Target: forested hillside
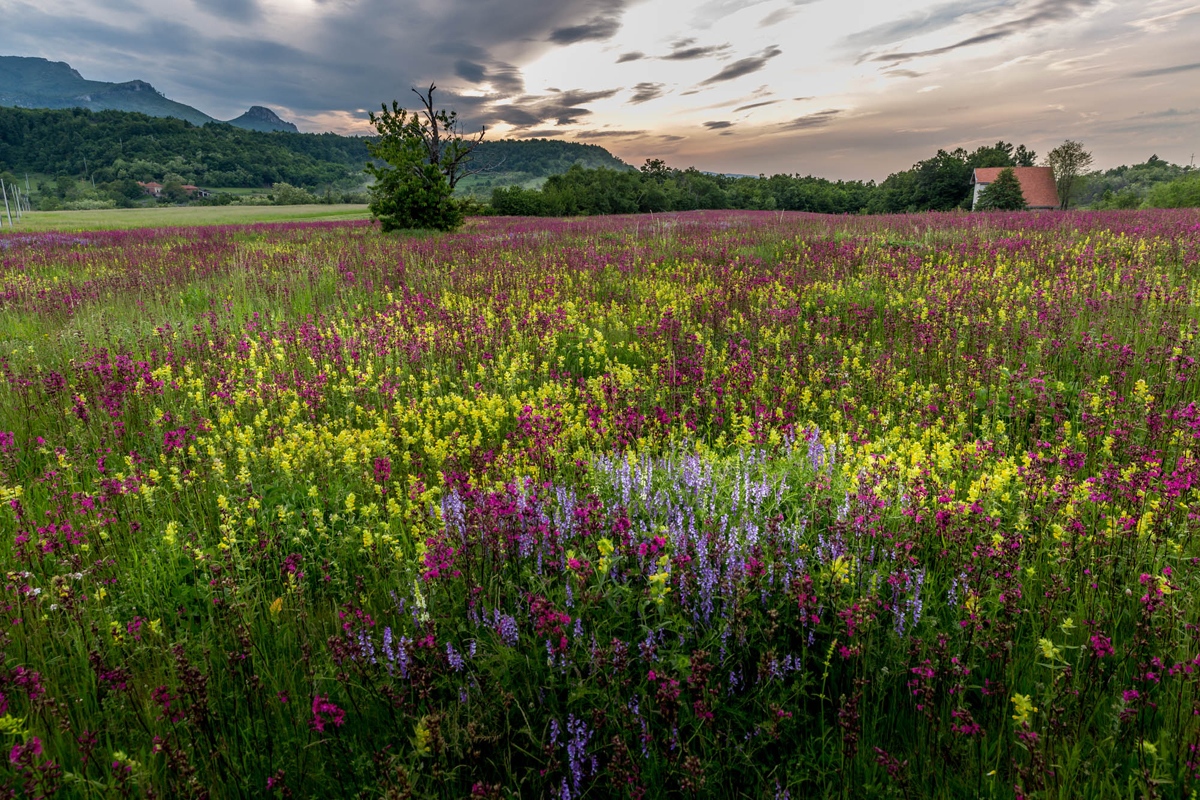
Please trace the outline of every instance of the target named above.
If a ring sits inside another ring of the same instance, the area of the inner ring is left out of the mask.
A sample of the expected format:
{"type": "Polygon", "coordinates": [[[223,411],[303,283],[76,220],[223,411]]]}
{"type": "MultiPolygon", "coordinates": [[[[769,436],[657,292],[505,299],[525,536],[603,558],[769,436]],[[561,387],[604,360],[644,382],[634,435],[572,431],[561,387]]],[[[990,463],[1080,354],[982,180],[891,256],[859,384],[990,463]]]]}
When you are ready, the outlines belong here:
{"type": "MultiPolygon", "coordinates": [[[[0,169],[46,175],[85,176],[99,183],[123,179],[150,181],[174,175],[189,183],[207,187],[268,187],[281,182],[312,189],[353,187],[364,183],[362,169],[368,159],[364,138],[341,135],[250,131],[221,122],[197,126],[183,120],[116,111],[59,110],[0,108],[0,169]]],[[[540,139],[485,141],[476,152],[476,165],[490,169],[472,179],[474,185],[490,191],[493,186],[519,184],[560,173],[577,164],[589,168],[633,169],[596,145],[540,139]]]]}
{"type": "Polygon", "coordinates": [[[183,120],[116,111],[52,110],[4,108],[0,110],[0,163],[15,171],[26,171],[50,175],[87,176],[99,182],[125,178],[144,181],[161,179],[168,173],[178,174],[188,183],[213,187],[269,186],[281,182],[312,187],[361,183],[361,168],[367,157],[362,140],[330,134],[261,133],[218,122],[197,126],[183,120]]]}
{"type": "Polygon", "coordinates": [[[539,187],[548,177],[564,173],[573,167],[588,169],[602,169],[633,173],[635,169],[598,145],[578,143],[544,139],[484,141],[476,152],[473,166],[484,168],[483,172],[464,179],[459,186],[459,192],[487,197],[495,187],[519,186],[526,188],[539,187]]]}

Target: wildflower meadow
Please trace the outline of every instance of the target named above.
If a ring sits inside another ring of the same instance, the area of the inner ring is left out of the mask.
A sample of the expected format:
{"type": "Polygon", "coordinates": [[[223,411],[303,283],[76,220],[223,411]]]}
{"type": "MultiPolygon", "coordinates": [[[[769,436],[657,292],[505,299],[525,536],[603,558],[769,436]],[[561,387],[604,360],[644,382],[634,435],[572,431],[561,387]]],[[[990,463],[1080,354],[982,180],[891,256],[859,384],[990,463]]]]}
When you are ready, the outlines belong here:
{"type": "Polygon", "coordinates": [[[1200,787],[1200,212],[1159,211],[839,217],[770,212],[712,212],[571,220],[479,219],[455,236],[392,237],[363,221],[0,236],[0,797],[303,797],[1190,798],[1200,787]]]}

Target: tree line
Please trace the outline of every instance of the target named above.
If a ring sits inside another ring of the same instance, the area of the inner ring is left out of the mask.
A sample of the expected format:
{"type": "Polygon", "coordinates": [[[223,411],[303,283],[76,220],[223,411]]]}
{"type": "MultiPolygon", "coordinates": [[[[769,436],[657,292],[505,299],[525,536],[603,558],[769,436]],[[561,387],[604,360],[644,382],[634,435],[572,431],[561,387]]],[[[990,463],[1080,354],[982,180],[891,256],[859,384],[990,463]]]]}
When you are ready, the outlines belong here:
{"type": "Polygon", "coordinates": [[[890,213],[971,208],[971,172],[977,167],[1033,166],[1037,155],[1025,146],[1001,142],[969,152],[964,149],[940,150],[932,157],[917,163],[911,169],[893,174],[880,184],[869,181],[834,181],[810,175],[732,176],[668,167],[662,160],[650,159],[636,172],[573,168],[560,175],[550,176],[539,191],[517,187],[498,188],[492,192],[490,205],[495,214],[558,216],[714,209],[754,209],[804,211],[834,214],[890,213]]]}
{"type": "MultiPolygon", "coordinates": [[[[771,209],[836,214],[876,214],[933,211],[971,210],[973,198],[972,174],[975,168],[1036,166],[1034,151],[1002,141],[970,152],[964,149],[944,150],[876,184],[872,181],[834,181],[809,175],[729,176],[668,167],[661,160],[648,160],[638,172],[575,168],[547,179],[540,190],[518,187],[498,187],[491,193],[490,210],[499,215],[560,216],[714,209],[771,209]]],[[[1050,154],[1063,206],[1098,208],[1200,207],[1200,171],[1158,160],[1154,155],[1147,163],[1100,172],[1084,173],[1091,158],[1077,142],[1066,142],[1050,154]]],[[[1003,178],[981,194],[981,207],[1005,210],[1026,207],[1014,175],[1002,173],[1003,178]]]]}

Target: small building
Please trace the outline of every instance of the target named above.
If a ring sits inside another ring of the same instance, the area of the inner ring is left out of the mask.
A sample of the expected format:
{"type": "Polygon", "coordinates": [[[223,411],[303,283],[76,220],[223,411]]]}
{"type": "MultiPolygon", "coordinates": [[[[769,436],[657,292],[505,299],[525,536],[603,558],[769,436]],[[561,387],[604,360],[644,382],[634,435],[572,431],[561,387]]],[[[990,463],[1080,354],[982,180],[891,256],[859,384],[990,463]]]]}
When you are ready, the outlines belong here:
{"type": "MultiPolygon", "coordinates": [[[[1018,180],[1027,206],[1031,209],[1055,209],[1060,205],[1052,167],[1012,167],[1018,180]]],[[[982,190],[994,181],[1005,168],[995,167],[991,168],[975,168],[972,180],[974,187],[972,202],[972,210],[977,206],[982,190]]]]}
{"type": "MultiPolygon", "coordinates": [[[[147,194],[156,198],[162,197],[164,189],[163,185],[153,181],[145,183],[138,181],[138,186],[147,194]]],[[[194,185],[186,184],[179,187],[190,197],[194,197],[207,198],[212,196],[212,192],[208,190],[200,188],[194,185]]]]}

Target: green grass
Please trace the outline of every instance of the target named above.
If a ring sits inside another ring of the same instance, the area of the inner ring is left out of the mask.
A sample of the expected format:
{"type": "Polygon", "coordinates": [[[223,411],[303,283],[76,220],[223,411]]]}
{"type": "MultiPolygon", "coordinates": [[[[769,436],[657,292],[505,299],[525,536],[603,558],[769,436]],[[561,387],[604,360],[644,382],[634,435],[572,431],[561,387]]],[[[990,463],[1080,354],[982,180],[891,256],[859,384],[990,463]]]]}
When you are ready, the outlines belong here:
{"type": "Polygon", "coordinates": [[[140,209],[114,209],[90,211],[76,211],[28,212],[14,228],[9,228],[5,217],[0,231],[38,231],[55,230],[68,231],[183,226],[236,224],[267,222],[343,220],[366,219],[369,215],[366,205],[303,205],[299,206],[188,206],[140,209]]]}

